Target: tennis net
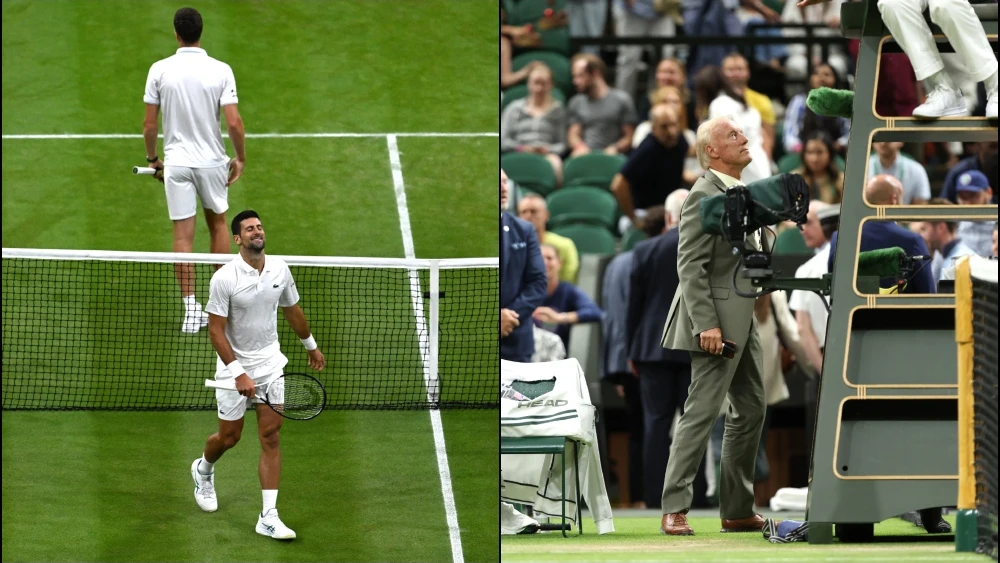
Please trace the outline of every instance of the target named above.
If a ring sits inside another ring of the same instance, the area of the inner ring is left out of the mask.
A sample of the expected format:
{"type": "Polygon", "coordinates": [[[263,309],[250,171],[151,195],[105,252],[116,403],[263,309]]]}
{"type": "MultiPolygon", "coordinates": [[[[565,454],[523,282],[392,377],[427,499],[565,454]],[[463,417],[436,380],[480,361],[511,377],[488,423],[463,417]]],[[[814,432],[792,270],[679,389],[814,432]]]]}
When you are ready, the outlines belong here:
{"type": "MultiPolygon", "coordinates": [[[[996,259],[971,257],[960,263],[956,277],[956,318],[961,320],[956,325],[956,335],[960,343],[960,400],[971,406],[960,422],[972,430],[959,438],[968,454],[960,455],[960,509],[975,508],[975,550],[997,559],[998,507],[998,395],[998,272],[996,259]],[[964,357],[961,345],[964,341],[966,347],[964,357]]],[[[971,530],[956,529],[956,540],[969,538],[961,543],[971,550],[972,538],[971,530]]]]}
{"type": "MultiPolygon", "coordinates": [[[[174,273],[174,263],[194,264],[197,302],[206,304],[213,266],[231,261],[236,255],[4,249],[2,264],[2,409],[7,410],[194,410],[215,408],[214,391],[204,386],[204,379],[214,377],[217,359],[206,328],[194,335],[181,332],[184,307],[174,273]]],[[[284,371],[311,373],[325,385],[330,409],[498,408],[499,360],[497,311],[499,307],[498,259],[422,260],[281,256],[289,265],[301,298],[299,302],[328,364],[322,372],[310,371],[303,346],[279,312],[278,325],[281,350],[290,360],[284,371]]]]}

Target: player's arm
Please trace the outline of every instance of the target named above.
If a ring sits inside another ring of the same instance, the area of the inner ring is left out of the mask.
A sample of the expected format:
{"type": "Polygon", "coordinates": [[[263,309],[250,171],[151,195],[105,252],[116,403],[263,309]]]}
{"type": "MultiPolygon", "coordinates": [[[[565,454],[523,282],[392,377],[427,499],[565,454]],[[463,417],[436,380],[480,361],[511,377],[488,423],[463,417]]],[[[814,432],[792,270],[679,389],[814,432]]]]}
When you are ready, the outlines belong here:
{"type": "Polygon", "coordinates": [[[147,103],[143,125],[143,135],[145,144],[147,160],[151,167],[158,170],[155,176],[159,181],[163,182],[163,164],[157,152],[159,105],[147,103]]]}
{"type": "Polygon", "coordinates": [[[308,323],[303,312],[299,306],[297,304],[287,307],[282,307],[283,314],[291,327],[308,351],[310,367],[316,370],[322,370],[325,365],[325,359],[309,329],[308,323]]]}
{"type": "Polygon", "coordinates": [[[231,185],[238,180],[242,174],[245,164],[245,132],[243,122],[238,110],[237,104],[233,103],[222,106],[223,111],[226,120],[229,137],[235,152],[235,157],[230,164],[230,176],[227,185],[231,185]]]}
{"type": "Polygon", "coordinates": [[[227,322],[227,317],[209,313],[209,334],[212,345],[230,373],[235,378],[236,389],[240,394],[249,398],[254,397],[255,384],[237,360],[231,345],[225,334],[227,322]]]}

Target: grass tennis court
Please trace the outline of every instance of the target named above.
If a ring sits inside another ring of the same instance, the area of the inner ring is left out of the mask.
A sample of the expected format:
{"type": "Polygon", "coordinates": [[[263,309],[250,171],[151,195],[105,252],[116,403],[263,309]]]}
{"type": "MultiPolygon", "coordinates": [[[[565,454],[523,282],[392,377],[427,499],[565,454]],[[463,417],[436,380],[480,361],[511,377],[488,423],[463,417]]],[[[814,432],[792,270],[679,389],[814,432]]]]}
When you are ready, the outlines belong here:
{"type": "MultiPolygon", "coordinates": [[[[405,257],[386,135],[396,132],[416,258],[467,258],[497,256],[496,187],[498,114],[496,5],[476,0],[414,2],[292,1],[208,1],[191,4],[205,17],[204,49],[234,67],[248,137],[246,174],[230,191],[230,214],[251,206],[263,216],[270,255],[405,257]],[[493,133],[481,136],[410,136],[425,133],[493,133]],[[370,136],[287,137],[291,134],[365,134],[370,136]]],[[[431,423],[427,411],[328,411],[312,422],[286,424],[283,434],[283,470],[278,505],[283,520],[299,534],[286,545],[253,533],[254,516],[260,509],[255,418],[248,415],[243,441],[215,467],[220,511],[204,514],[193,502],[189,466],[216,425],[215,412],[3,412],[3,561],[451,561],[453,553],[431,423]]],[[[3,2],[3,99],[2,234],[4,247],[170,251],[172,234],[160,183],[130,173],[145,155],[141,138],[104,137],[108,134],[141,134],[142,92],[149,65],[176,50],[170,21],[180,3],[54,0],[3,2]],[[10,135],[98,135],[90,138],[14,138],[10,135]]],[[[497,561],[498,422],[496,410],[441,412],[464,561],[497,561]]],[[[133,356],[92,358],[94,371],[142,361],[144,342],[136,342],[133,356]]],[[[190,348],[179,333],[163,345],[206,352],[209,366],[214,362],[204,331],[190,348]]],[[[152,303],[171,301],[161,296],[118,305],[126,318],[152,303]]],[[[208,250],[208,230],[199,222],[194,251],[208,250]]],[[[76,331],[61,338],[82,347],[94,337],[76,331]]],[[[391,352],[399,361],[416,363],[416,348],[391,352]]],[[[285,345],[283,350],[292,362],[304,362],[303,350],[285,345]]],[[[207,293],[207,275],[199,270],[198,296],[207,293]]],[[[100,290],[76,288],[98,302],[100,290]]],[[[360,340],[342,342],[340,356],[360,340]]],[[[338,347],[325,347],[329,362],[338,347]]],[[[46,290],[47,299],[67,298],[46,290]]],[[[212,373],[193,373],[198,382],[212,373]]]]}
{"type": "MultiPolygon", "coordinates": [[[[719,517],[689,517],[689,522],[696,535],[687,537],[667,537],[659,534],[659,519],[646,517],[615,517],[615,533],[598,536],[589,517],[584,519],[585,536],[564,538],[555,532],[535,535],[504,536],[502,544],[502,558],[505,563],[558,562],[638,563],[655,561],[665,563],[863,563],[965,562],[988,561],[987,557],[971,553],[955,553],[954,541],[927,542],[928,536],[924,530],[900,519],[888,520],[875,526],[875,536],[901,536],[916,543],[886,543],[811,545],[806,543],[771,544],[758,533],[723,534],[719,532],[720,522],[719,517]]],[[[954,518],[948,515],[947,520],[954,525],[954,518]]]]}

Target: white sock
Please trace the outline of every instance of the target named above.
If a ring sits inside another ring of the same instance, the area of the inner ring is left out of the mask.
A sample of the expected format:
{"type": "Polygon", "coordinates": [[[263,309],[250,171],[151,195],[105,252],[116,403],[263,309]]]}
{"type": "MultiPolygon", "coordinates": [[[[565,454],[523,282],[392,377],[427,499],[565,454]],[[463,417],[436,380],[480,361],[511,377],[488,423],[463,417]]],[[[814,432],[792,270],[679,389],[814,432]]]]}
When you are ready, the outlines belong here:
{"type": "Polygon", "coordinates": [[[200,305],[198,304],[194,295],[190,295],[182,297],[184,302],[186,311],[195,311],[200,310],[200,305]]]}
{"type": "Polygon", "coordinates": [[[266,515],[269,510],[276,509],[276,501],[278,493],[278,490],[262,490],[263,500],[263,508],[262,515],[266,515]]]}
{"type": "Polygon", "coordinates": [[[959,89],[954,83],[949,73],[945,70],[941,70],[927,78],[927,84],[929,85],[931,90],[939,88],[943,88],[956,93],[959,89]]]}
{"type": "Polygon", "coordinates": [[[991,76],[987,77],[984,81],[984,85],[988,96],[996,93],[998,89],[998,72],[994,72],[991,76]]]}
{"type": "Polygon", "coordinates": [[[209,463],[203,456],[200,461],[198,467],[198,472],[204,475],[211,475],[214,470],[214,463],[209,463]]]}

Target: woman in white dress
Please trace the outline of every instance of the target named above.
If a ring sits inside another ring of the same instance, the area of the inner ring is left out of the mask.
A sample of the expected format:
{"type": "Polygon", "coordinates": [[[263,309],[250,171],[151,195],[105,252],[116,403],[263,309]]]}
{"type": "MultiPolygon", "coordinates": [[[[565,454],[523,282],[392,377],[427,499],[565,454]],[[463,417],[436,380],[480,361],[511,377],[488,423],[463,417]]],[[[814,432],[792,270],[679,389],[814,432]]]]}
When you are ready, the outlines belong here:
{"type": "Polygon", "coordinates": [[[748,147],[753,161],[744,169],[741,179],[745,184],[772,176],[771,162],[764,149],[763,140],[762,122],[760,113],[746,103],[742,96],[738,95],[720,78],[717,83],[720,87],[708,107],[709,119],[726,116],[731,116],[741,129],[748,140],[748,147]]]}

